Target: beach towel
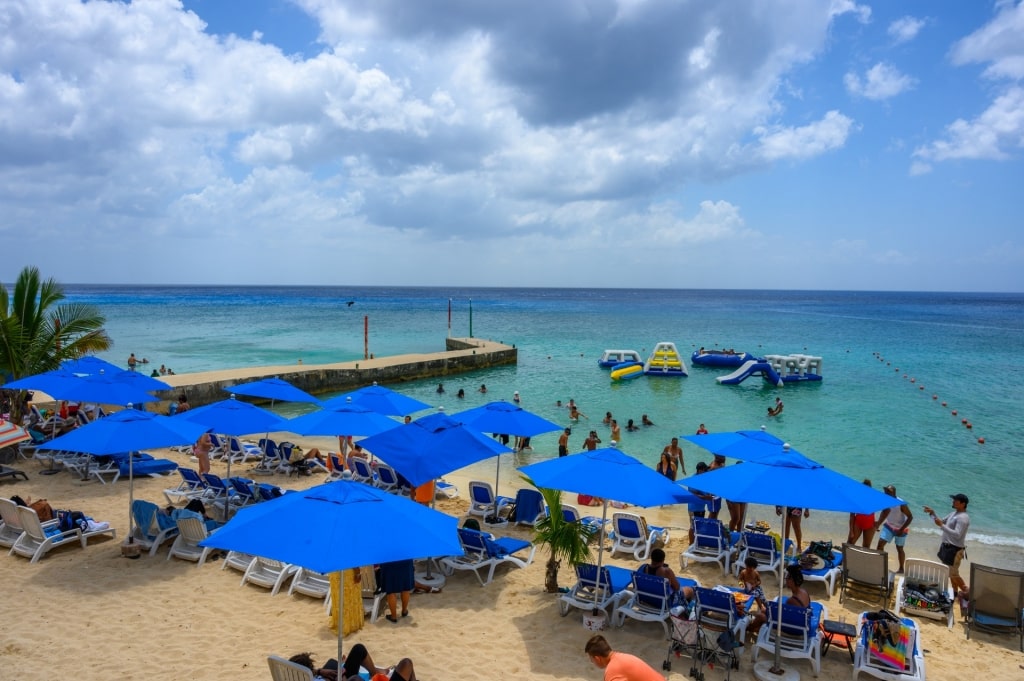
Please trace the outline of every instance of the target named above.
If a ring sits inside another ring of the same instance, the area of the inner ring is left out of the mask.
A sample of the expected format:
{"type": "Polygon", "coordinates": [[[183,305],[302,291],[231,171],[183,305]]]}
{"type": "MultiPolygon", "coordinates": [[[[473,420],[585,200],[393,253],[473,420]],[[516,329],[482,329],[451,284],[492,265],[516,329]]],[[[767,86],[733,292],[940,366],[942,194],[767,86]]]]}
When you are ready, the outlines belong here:
{"type": "Polygon", "coordinates": [[[871,630],[868,643],[870,656],[872,660],[892,669],[902,672],[906,667],[908,655],[913,651],[908,650],[910,643],[910,627],[904,624],[885,620],[877,620],[870,623],[871,630]]]}

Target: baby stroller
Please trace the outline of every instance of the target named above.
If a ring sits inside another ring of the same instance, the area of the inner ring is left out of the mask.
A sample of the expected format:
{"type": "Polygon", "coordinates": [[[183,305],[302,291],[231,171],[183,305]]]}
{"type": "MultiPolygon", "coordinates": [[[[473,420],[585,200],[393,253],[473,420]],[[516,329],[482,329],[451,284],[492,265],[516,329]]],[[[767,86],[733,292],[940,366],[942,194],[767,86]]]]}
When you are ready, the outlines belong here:
{"type": "Polygon", "coordinates": [[[667,659],[663,666],[666,671],[670,669],[672,652],[679,656],[685,651],[693,660],[689,675],[699,681],[704,681],[704,665],[712,669],[717,662],[724,667],[726,681],[730,678],[731,670],[739,668],[739,657],[736,650],[742,647],[741,640],[745,631],[745,620],[739,617],[732,594],[728,592],[696,587],[697,599],[694,620],[685,620],[672,616],[672,640],[667,659]]]}
{"type": "Polygon", "coordinates": [[[697,679],[700,671],[699,664],[700,651],[699,632],[697,621],[690,618],[690,613],[682,607],[677,607],[672,610],[669,620],[671,631],[670,645],[663,666],[664,671],[671,671],[673,654],[678,658],[684,654],[692,658],[692,664],[688,675],[697,679]]]}

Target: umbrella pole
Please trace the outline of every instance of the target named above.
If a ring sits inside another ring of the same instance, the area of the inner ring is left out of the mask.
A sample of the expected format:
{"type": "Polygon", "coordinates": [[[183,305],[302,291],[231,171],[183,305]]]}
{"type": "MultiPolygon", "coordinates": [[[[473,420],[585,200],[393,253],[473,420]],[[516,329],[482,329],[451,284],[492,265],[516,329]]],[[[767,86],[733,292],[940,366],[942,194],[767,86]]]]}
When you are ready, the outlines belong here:
{"type": "MultiPolygon", "coordinates": [[[[600,596],[600,583],[603,558],[604,543],[606,538],[606,527],[608,503],[607,499],[602,499],[602,518],[600,542],[598,546],[597,578],[594,599],[594,614],[598,609],[598,604],[600,596]]],[[[606,588],[611,589],[611,584],[606,584],[606,588]]]]}
{"type": "Polygon", "coordinates": [[[133,467],[133,453],[129,451],[129,515],[128,538],[128,544],[134,544],[134,520],[132,511],[133,509],[134,498],[133,491],[134,484],[133,467]]]}
{"type": "Polygon", "coordinates": [[[344,589],[345,571],[342,569],[339,584],[338,601],[336,605],[337,609],[337,623],[338,629],[337,652],[337,658],[339,673],[343,667],[343,621],[344,599],[344,589]]]}
{"type": "Polygon", "coordinates": [[[786,520],[790,511],[790,507],[783,507],[782,526],[780,529],[780,556],[778,582],[779,586],[777,628],[775,642],[773,666],[770,671],[775,674],[781,674],[783,671],[781,664],[781,626],[783,602],[784,579],[786,548],[786,541],[785,534],[786,520]]]}

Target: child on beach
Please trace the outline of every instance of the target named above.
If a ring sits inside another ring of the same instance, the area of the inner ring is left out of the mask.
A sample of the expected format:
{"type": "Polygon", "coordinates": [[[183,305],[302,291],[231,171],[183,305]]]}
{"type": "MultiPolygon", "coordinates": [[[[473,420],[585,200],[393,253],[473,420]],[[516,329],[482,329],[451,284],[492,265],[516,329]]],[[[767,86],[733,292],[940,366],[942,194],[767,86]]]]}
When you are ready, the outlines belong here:
{"type": "Polygon", "coordinates": [[[760,575],[758,569],[758,560],[752,556],[748,556],[744,561],[745,568],[741,570],[739,575],[740,585],[744,593],[754,597],[758,605],[762,610],[766,608],[765,601],[765,596],[762,588],[760,575]]]}

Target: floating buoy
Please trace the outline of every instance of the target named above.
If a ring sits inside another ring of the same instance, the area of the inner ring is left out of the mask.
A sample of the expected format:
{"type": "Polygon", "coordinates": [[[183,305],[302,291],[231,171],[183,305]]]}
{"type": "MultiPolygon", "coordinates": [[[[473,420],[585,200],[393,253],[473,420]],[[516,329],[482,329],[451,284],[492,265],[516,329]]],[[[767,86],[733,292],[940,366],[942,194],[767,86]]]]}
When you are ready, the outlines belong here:
{"type": "Polygon", "coordinates": [[[932,397],[933,400],[937,400],[937,395],[933,394],[932,397]]]}
{"type": "Polygon", "coordinates": [[[985,438],[983,437],[978,438],[978,444],[984,444],[985,442],[985,438]]]}
{"type": "Polygon", "coordinates": [[[916,378],[911,377],[913,378],[910,379],[911,383],[916,383],[916,378]]]}
{"type": "Polygon", "coordinates": [[[962,424],[966,425],[968,423],[966,418],[962,418],[961,421],[962,424]]]}
{"type": "Polygon", "coordinates": [[[903,374],[902,378],[905,379],[906,379],[909,377],[905,374],[903,374]]]}
{"type": "Polygon", "coordinates": [[[958,414],[957,410],[952,410],[952,415],[956,416],[958,414]]]}
{"type": "Polygon", "coordinates": [[[922,384],[920,387],[919,385],[919,390],[922,390],[922,392],[925,388],[922,384]]]}
{"type": "Polygon", "coordinates": [[[969,422],[968,422],[965,424],[966,428],[970,429],[972,428],[972,424],[969,422]]]}
{"type": "Polygon", "coordinates": [[[941,406],[945,407],[947,406],[947,402],[943,401],[941,404],[941,406]]]}

